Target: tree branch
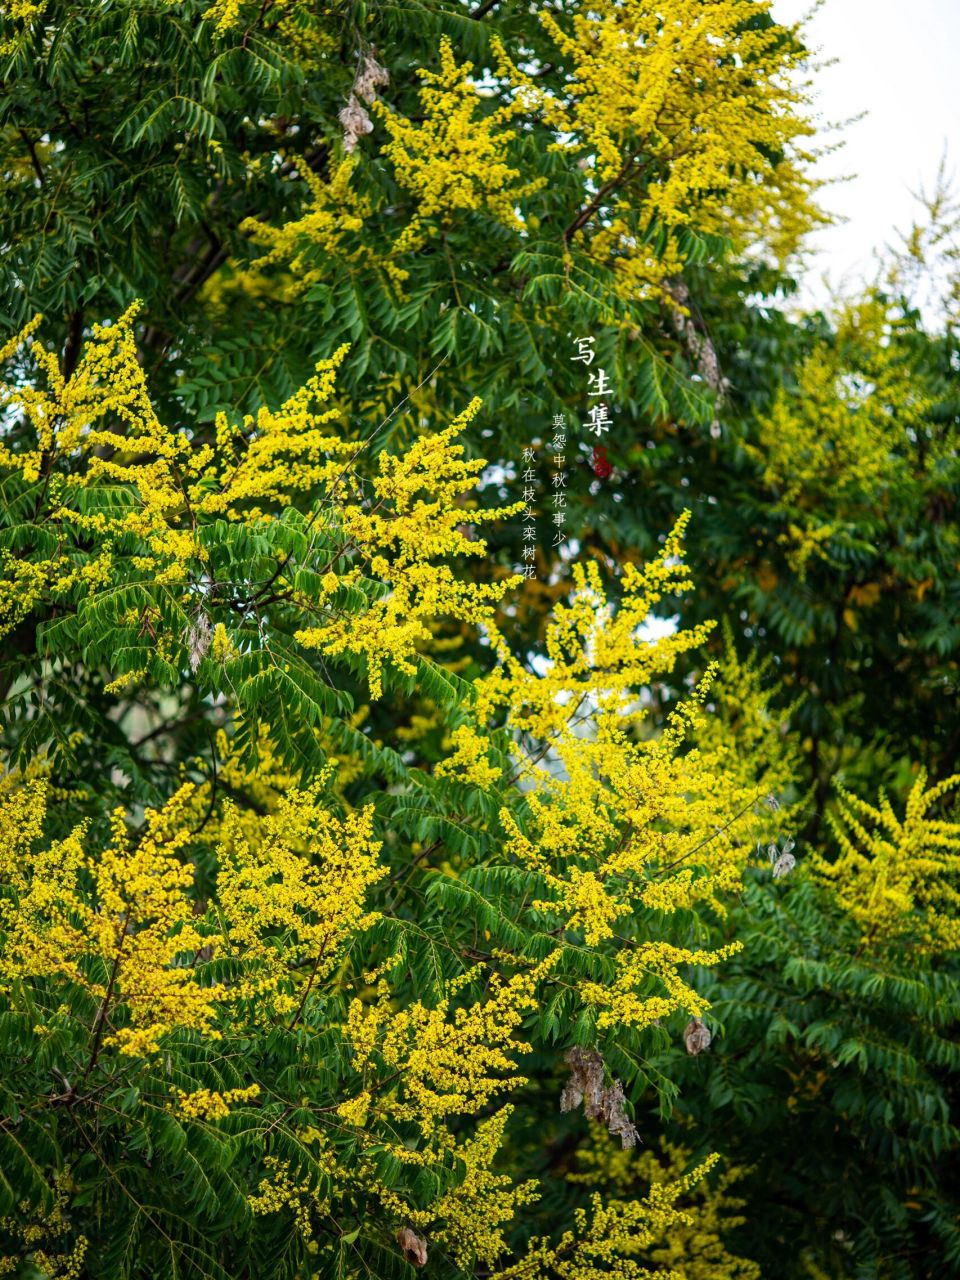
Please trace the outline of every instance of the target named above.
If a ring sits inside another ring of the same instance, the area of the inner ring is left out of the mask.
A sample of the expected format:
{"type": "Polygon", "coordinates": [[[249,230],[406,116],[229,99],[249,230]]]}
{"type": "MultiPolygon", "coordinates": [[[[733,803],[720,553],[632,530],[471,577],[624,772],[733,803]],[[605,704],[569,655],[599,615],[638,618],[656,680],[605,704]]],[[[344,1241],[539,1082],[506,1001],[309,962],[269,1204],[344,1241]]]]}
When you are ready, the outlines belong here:
{"type": "Polygon", "coordinates": [[[23,128],[18,128],[19,135],[27,147],[29,152],[33,168],[42,186],[45,181],[44,173],[35,145],[32,140],[23,128]]]}

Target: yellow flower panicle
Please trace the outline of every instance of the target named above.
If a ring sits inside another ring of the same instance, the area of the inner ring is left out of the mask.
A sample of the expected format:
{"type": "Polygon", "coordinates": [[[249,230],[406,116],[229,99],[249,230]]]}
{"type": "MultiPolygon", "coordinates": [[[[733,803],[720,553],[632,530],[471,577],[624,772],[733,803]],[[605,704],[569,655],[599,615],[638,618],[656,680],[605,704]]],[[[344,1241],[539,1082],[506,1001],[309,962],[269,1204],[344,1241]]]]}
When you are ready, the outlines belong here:
{"type": "Polygon", "coordinates": [[[478,1261],[490,1266],[508,1250],[505,1229],[512,1225],[519,1211],[541,1197],[537,1182],[531,1179],[516,1185],[508,1174],[494,1172],[492,1165],[503,1145],[505,1129],[514,1110],[513,1106],[504,1106],[495,1115],[478,1123],[474,1136],[456,1147],[456,1154],[465,1166],[465,1174],[458,1186],[442,1195],[426,1210],[408,1209],[405,1215],[416,1227],[430,1231],[430,1238],[446,1248],[461,1268],[469,1272],[478,1261]]]}
{"type": "Polygon", "coordinates": [[[99,1043],[129,1056],[157,1052],[163,1036],[176,1029],[201,1032],[216,1039],[217,988],[200,986],[194,968],[179,963],[181,957],[215,945],[197,925],[189,895],[194,870],[176,856],[189,839],[189,830],[179,824],[192,788],[186,784],[160,811],[147,811],[144,832],[132,849],[122,810],[113,813],[113,840],[106,849],[89,850],[83,826],[42,848],[47,785],[38,782],[7,794],[0,803],[0,880],[10,886],[11,895],[0,902],[0,920],[5,938],[0,956],[0,984],[5,988],[24,978],[52,978],[79,989],[100,1003],[93,1030],[94,1054],[99,1043]]]}
{"type": "Polygon", "coordinates": [[[480,213],[511,229],[523,231],[522,202],[546,184],[545,177],[525,179],[510,157],[518,137],[508,124],[525,110],[523,102],[509,102],[490,110],[470,75],[473,63],[457,64],[449,37],[440,39],[439,70],[419,69],[421,114],[417,120],[407,119],[377,99],[370,110],[383,124],[389,138],[379,153],[390,164],[396,184],[412,198],[415,209],[401,232],[380,249],[374,248],[371,233],[380,205],[374,193],[358,190],[360,158],[351,154],[342,159],[326,182],[306,168],[302,174],[310,192],[305,212],[279,228],[250,219],[243,226],[266,251],[254,264],[256,269],[283,263],[292,274],[291,292],[298,293],[337,270],[362,267],[366,272],[380,268],[399,287],[409,274],[400,261],[460,215],[480,213]]]}
{"type": "MultiPolygon", "coordinates": [[[[58,1280],[79,1280],[87,1273],[84,1264],[90,1244],[83,1234],[76,1235],[72,1247],[65,1253],[66,1237],[74,1233],[67,1212],[71,1194],[78,1189],[74,1183],[69,1169],[64,1169],[53,1179],[53,1194],[50,1210],[41,1216],[32,1216],[25,1221],[12,1217],[0,1219],[0,1226],[23,1246],[16,1256],[0,1254],[0,1275],[22,1275],[25,1262],[42,1275],[54,1277],[58,1280]]],[[[20,1206],[22,1211],[28,1207],[26,1202],[20,1206]]]]}
{"type": "Polygon", "coordinates": [[[265,1215],[291,1209],[299,1235],[308,1242],[313,1236],[313,1216],[328,1207],[324,1201],[320,1200],[310,1179],[302,1178],[298,1181],[287,1163],[272,1156],[266,1156],[263,1163],[271,1174],[260,1181],[258,1194],[248,1197],[248,1203],[254,1214],[265,1215]]]}
{"type": "Polygon", "coordinates": [[[662,940],[628,947],[618,953],[615,978],[609,984],[585,983],[580,986],[581,999],[600,1010],[597,1025],[599,1030],[623,1027],[643,1028],[680,1010],[697,1017],[709,1008],[709,1002],[679,975],[685,966],[710,966],[720,963],[742,949],[742,944],[735,942],[711,951],[674,946],[662,940]],[[663,994],[646,995],[641,993],[652,981],[663,994]]]}
{"type": "MultiPolygon", "coordinates": [[[[688,1190],[683,1208],[687,1221],[675,1221],[662,1238],[648,1247],[644,1261],[657,1268],[656,1274],[676,1273],[688,1280],[761,1280],[758,1264],[730,1253],[724,1241],[726,1234],[747,1222],[742,1212],[748,1202],[730,1192],[747,1171],[738,1167],[726,1167],[696,1181],[688,1190]]],[[[609,1143],[600,1125],[593,1125],[590,1144],[577,1149],[577,1171],[566,1175],[569,1182],[599,1189],[621,1200],[634,1198],[645,1184],[669,1184],[683,1177],[692,1160],[687,1148],[660,1140],[659,1150],[624,1151],[609,1143]]]]}
{"type": "MultiPolygon", "coordinates": [[[[184,616],[209,606],[211,582],[203,530],[220,518],[256,531],[294,505],[307,506],[318,535],[340,548],[310,587],[288,586],[290,602],[305,616],[294,637],[307,649],[359,658],[366,662],[372,697],[379,697],[386,665],[414,675],[418,651],[430,643],[436,619],[445,617],[476,625],[492,623],[494,607],[516,580],[491,584],[462,582],[446,559],[484,554],[485,542],[467,535],[462,498],[473,489],[483,461],[465,461],[463,446],[454,442],[480,410],[476,399],[442,431],[419,439],[401,458],[381,454],[372,483],[374,504],[364,502],[353,468],[364,447],[329,425],[341,410],[332,401],[337,369],[348,352],[345,346],[318,363],[315,375],[276,410],[265,406],[238,424],[219,414],[213,440],[201,442],[161,424],[150,402],[133,336],[134,306],[112,326],[96,327],[71,378],[63,378],[54,356],[34,340],[31,348],[48,387],[0,385],[0,406],[16,406],[33,428],[36,446],[16,451],[0,441],[0,466],[31,482],[49,474],[53,502],[46,519],[62,533],[49,557],[37,561],[4,552],[0,577],[0,634],[10,630],[32,610],[60,601],[111,599],[122,581],[165,589],[164,610],[173,602],[184,616]],[[106,484],[123,487],[130,501],[90,510],[81,501],[83,491],[106,484]],[[350,608],[337,603],[338,591],[363,585],[362,565],[369,568],[366,597],[354,591],[350,608]],[[119,552],[134,539],[135,551],[119,552]]],[[[161,631],[166,613],[157,606],[123,619],[138,635],[154,637],[152,652],[168,683],[178,669],[197,665],[185,636],[161,631]]],[[[222,621],[216,623],[206,652],[221,666],[239,655],[222,621]]],[[[137,665],[106,684],[111,693],[126,693],[149,668],[137,665]]],[[[490,523],[520,509],[518,505],[472,513],[471,524],[490,523]]],[[[35,323],[7,345],[0,359],[30,337],[35,323]]]]}
{"type": "Polygon", "coordinates": [[[733,237],[743,245],[764,239],[782,259],[794,252],[811,225],[824,220],[812,201],[815,184],[803,171],[811,156],[801,142],[812,133],[807,94],[794,73],[805,63],[795,31],[772,24],[764,29],[755,19],[770,7],[766,0],[720,0],[705,7],[699,0],[669,0],[653,8],[639,0],[601,0],[572,14],[568,28],[548,9],[539,16],[571,76],[565,95],[559,98],[511,60],[501,42],[495,41],[498,74],[515,92],[516,97],[563,137],[552,148],[579,157],[584,174],[584,207],[609,210],[602,222],[577,218],[573,224],[580,246],[592,257],[613,264],[624,297],[667,296],[662,286],[683,264],[676,232],[686,227],[733,237]],[[654,247],[649,233],[655,224],[668,230],[666,241],[654,247]]]}
{"type": "Polygon", "coordinates": [[[457,66],[450,38],[443,36],[440,43],[440,71],[418,70],[424,83],[420,93],[422,119],[416,122],[406,119],[376,101],[372,109],[383,121],[391,140],[382,148],[382,153],[393,165],[397,183],[415,197],[418,208],[392,249],[399,254],[418,247],[427,237],[429,220],[449,221],[457,211],[481,211],[509,228],[522,229],[524,224],[517,210],[520,202],[547,184],[542,176],[523,182],[519,169],[511,165],[508,158],[513,132],[503,127],[523,110],[523,103],[510,103],[484,113],[484,102],[470,78],[472,62],[457,66]]]}
{"type": "MultiPolygon", "coordinates": [[[[389,987],[381,980],[376,1000],[370,1005],[357,998],[351,1002],[344,1031],[358,1070],[376,1060],[385,1065],[393,1083],[376,1105],[397,1121],[413,1121],[428,1138],[447,1117],[475,1114],[502,1090],[524,1082],[512,1055],[525,1047],[513,1037],[524,1016],[537,1007],[537,983],[556,961],[552,955],[545,962],[504,982],[493,974],[489,999],[468,1007],[452,1008],[450,996],[429,1007],[418,1001],[401,1010],[393,1010],[389,987]]],[[[454,987],[453,992],[475,978],[478,971],[469,969],[454,987]]]]}
{"type": "Polygon", "coordinates": [[[809,862],[817,877],[832,888],[842,906],[861,928],[864,946],[878,947],[900,938],[910,938],[919,949],[934,953],[960,950],[960,822],[930,817],[930,811],[960,785],[960,773],[927,789],[925,772],[920,770],[907,799],[903,818],[897,816],[887,796],[883,793],[875,806],[837,785],[836,809],[827,811],[827,818],[839,848],[839,856],[832,862],[815,853],[809,862]]]}
{"type": "Polygon", "coordinates": [[[485,789],[501,778],[501,770],[489,761],[489,745],[470,724],[464,724],[454,730],[449,741],[454,750],[451,754],[437,764],[434,771],[436,778],[450,777],[485,789]]]}
{"type": "Polygon", "coordinates": [[[379,862],[380,842],[374,839],[372,807],[340,819],[329,812],[321,798],[328,779],[324,778],[302,791],[293,790],[262,822],[256,842],[249,840],[234,808],[226,810],[218,854],[217,896],[223,920],[223,952],[242,959],[246,976],[239,992],[281,1015],[302,1011],[304,1000],[332,973],[345,940],[369,926],[379,916],[364,907],[367,891],[386,874],[379,862]],[[283,949],[276,946],[278,935],[286,941],[283,949]]]}
{"type": "MultiPolygon", "coordinates": [[[[60,840],[45,841],[44,824],[49,783],[40,778],[0,790],[0,881],[8,888],[0,907],[0,989],[8,991],[31,979],[54,979],[85,998],[91,1019],[89,1071],[103,1052],[137,1057],[157,1053],[171,1032],[195,1032],[211,1040],[221,1039],[224,1026],[259,1025],[294,1012],[301,1018],[310,995],[323,993],[345,943],[377,918],[363,906],[367,890],[382,877],[369,809],[339,818],[322,807],[319,783],[301,792],[294,787],[254,831],[244,828],[229,809],[222,820],[217,908],[196,902],[193,863],[181,859],[192,838],[196,787],[185,783],[161,810],[146,812],[142,832],[132,839],[121,809],[112,816],[113,839],[106,848],[92,846],[83,825],[60,840]],[[230,957],[239,967],[231,983],[210,982],[204,970],[220,957],[230,957]]],[[[217,1094],[204,1089],[177,1097],[183,1114],[219,1118],[230,1103],[255,1098],[259,1085],[217,1094]]],[[[82,1007],[71,994],[65,1009],[77,1017],[82,1007]]]]}
{"type": "MultiPolygon", "coordinates": [[[[464,582],[442,558],[463,555],[483,555],[486,543],[467,536],[460,499],[473,490],[484,460],[464,461],[463,446],[452,443],[479,411],[480,401],[475,399],[444,431],[419,438],[401,459],[382,455],[373,484],[377,510],[367,511],[356,505],[343,511],[343,530],[350,542],[370,557],[372,573],[390,583],[390,594],[371,602],[363,614],[335,616],[320,625],[297,630],[295,637],[303,646],[332,656],[344,653],[362,655],[366,659],[371,699],[381,695],[383,670],[388,661],[408,675],[416,674],[414,660],[419,648],[430,644],[434,619],[444,617],[492,629],[496,604],[519,579],[490,584],[464,582]]],[[[516,512],[519,504],[472,513],[473,524],[494,522],[516,512]]]]}
{"type": "Polygon", "coordinates": [[[43,17],[48,6],[48,0],[7,0],[0,15],[13,28],[13,33],[5,38],[0,36],[0,55],[5,57],[16,53],[30,36],[33,24],[43,17]]]}
{"type": "Polygon", "coordinates": [[[279,227],[272,227],[253,218],[247,219],[241,226],[264,251],[252,264],[254,279],[264,268],[283,263],[293,276],[288,291],[295,296],[324,277],[334,268],[362,267],[368,270],[380,265],[399,283],[407,275],[393,264],[392,255],[378,256],[361,235],[375,213],[372,197],[358,193],[355,182],[359,161],[358,156],[348,156],[339,161],[326,182],[306,166],[302,174],[309,191],[308,206],[302,215],[279,227]]]}
{"type": "MultiPolygon", "coordinates": [[[[780,536],[791,567],[803,578],[810,560],[829,559],[828,542],[840,528],[857,522],[883,504],[906,474],[912,449],[905,446],[913,432],[924,437],[931,401],[919,391],[910,363],[904,361],[900,331],[910,332],[883,300],[873,297],[842,310],[836,318],[836,337],[828,343],[818,343],[798,369],[796,389],[780,389],[771,410],[758,421],[758,445],[748,447],[764,470],[764,481],[774,496],[774,504],[789,520],[787,532],[780,536]]],[[[933,440],[930,446],[931,460],[950,444],[933,440]]]]}
{"type": "MultiPolygon", "coordinates": [[[[691,1172],[670,1181],[653,1182],[645,1196],[627,1199],[605,1198],[598,1193],[591,1195],[590,1207],[576,1210],[573,1229],[564,1232],[555,1243],[542,1237],[531,1240],[524,1257],[497,1273],[499,1280],[606,1280],[612,1274],[627,1280],[649,1280],[652,1274],[645,1256],[659,1241],[670,1238],[674,1230],[693,1227],[694,1217],[676,1204],[708,1174],[720,1158],[715,1155],[709,1157],[691,1172]]],[[[662,1273],[680,1280],[681,1272],[662,1273]]]]}
{"type": "Polygon", "coordinates": [[[229,1116],[231,1104],[252,1101],[260,1096],[261,1090],[257,1083],[247,1087],[241,1087],[220,1092],[203,1089],[190,1092],[176,1091],[175,1110],[186,1119],[214,1121],[229,1116]]]}
{"type": "MultiPolygon", "coordinates": [[[[725,897],[737,890],[752,842],[743,840],[755,803],[778,774],[750,769],[747,759],[736,757],[738,776],[731,780],[729,744],[700,749],[695,738],[707,718],[702,706],[714,678],[710,671],[694,694],[674,710],[663,733],[650,737],[642,688],[670,671],[680,656],[703,643],[710,626],[701,626],[645,641],[640,630],[662,598],[691,585],[681,554],[686,514],[667,538],[660,555],[644,566],[626,565],[618,608],[608,603],[596,564],[574,566],[575,589],[569,604],[559,605],[546,633],[547,664],[535,670],[511,656],[498,632],[490,632],[502,662],[476,682],[475,718],[455,731],[456,750],[436,771],[487,788],[500,772],[489,763],[489,726],[506,724],[515,743],[513,776],[524,792],[524,812],[505,805],[500,813],[505,853],[538,875],[548,894],[532,904],[592,948],[612,948],[617,969],[610,984],[580,983],[579,998],[596,1009],[598,1031],[624,1027],[643,1028],[680,1009],[697,1017],[707,1005],[680,973],[689,965],[717,964],[738,949],[735,943],[715,951],[678,947],[666,940],[635,941],[637,923],[706,905],[723,914],[725,897]]],[[[776,728],[754,722],[754,738],[766,735],[769,756],[776,728]]],[[[743,691],[757,717],[757,688],[743,691]]]]}

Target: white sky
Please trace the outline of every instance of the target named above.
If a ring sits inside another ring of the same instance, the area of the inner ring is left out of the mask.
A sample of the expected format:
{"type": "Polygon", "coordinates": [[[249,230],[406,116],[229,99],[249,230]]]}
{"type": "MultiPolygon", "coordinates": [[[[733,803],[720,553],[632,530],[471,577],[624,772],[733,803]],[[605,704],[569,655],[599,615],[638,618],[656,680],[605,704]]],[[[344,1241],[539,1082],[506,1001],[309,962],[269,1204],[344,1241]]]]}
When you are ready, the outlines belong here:
{"type": "MultiPolygon", "coordinates": [[[[807,296],[822,301],[827,293],[821,282],[825,272],[834,287],[846,278],[851,285],[873,274],[872,251],[895,239],[895,228],[907,229],[918,211],[910,190],[932,188],[943,150],[960,192],[960,0],[827,0],[807,26],[807,40],[822,61],[837,60],[816,73],[818,113],[824,124],[838,123],[867,111],[865,118],[843,129],[844,147],[820,161],[819,173],[824,179],[852,175],[851,181],[826,188],[821,198],[830,211],[848,218],[847,223],[826,229],[815,238],[807,296]]],[[[772,13],[780,22],[794,22],[810,11],[812,0],[773,0],[772,13]]],[[[836,133],[821,140],[836,141],[836,133]]]]}

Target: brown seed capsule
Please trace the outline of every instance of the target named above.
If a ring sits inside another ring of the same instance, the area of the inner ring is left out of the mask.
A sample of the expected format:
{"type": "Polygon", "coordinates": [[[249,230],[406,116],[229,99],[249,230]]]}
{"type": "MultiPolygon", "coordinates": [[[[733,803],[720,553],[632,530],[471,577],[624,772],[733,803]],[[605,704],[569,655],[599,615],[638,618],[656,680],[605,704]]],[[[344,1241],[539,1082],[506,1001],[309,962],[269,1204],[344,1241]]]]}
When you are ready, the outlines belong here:
{"type": "Polygon", "coordinates": [[[686,1026],[684,1034],[684,1041],[688,1053],[695,1056],[708,1048],[712,1039],[711,1033],[700,1018],[693,1017],[686,1026]]]}
{"type": "Polygon", "coordinates": [[[348,104],[338,113],[338,117],[344,128],[344,151],[349,154],[356,150],[358,140],[364,134],[371,132],[374,126],[367,112],[355,95],[351,94],[348,104]]]}
{"type": "Polygon", "coordinates": [[[377,98],[377,89],[389,83],[390,79],[389,72],[377,62],[371,54],[367,53],[353,85],[353,92],[367,102],[372,104],[377,98]]]}
{"type": "Polygon", "coordinates": [[[427,1259],[427,1245],[425,1240],[408,1227],[403,1227],[397,1233],[397,1241],[407,1261],[418,1267],[425,1266],[427,1259]]]}
{"type": "Polygon", "coordinates": [[[625,1097],[621,1083],[614,1079],[610,1085],[604,1085],[604,1061],[599,1052],[574,1046],[564,1057],[570,1069],[570,1077],[561,1095],[560,1108],[562,1112],[574,1110],[582,1103],[587,1117],[605,1124],[611,1134],[620,1138],[623,1149],[635,1146],[638,1139],[637,1131],[625,1112],[625,1097]]]}
{"type": "Polygon", "coordinates": [[[796,860],[790,852],[782,852],[773,867],[773,877],[779,879],[789,874],[794,868],[796,864],[796,860]]]}

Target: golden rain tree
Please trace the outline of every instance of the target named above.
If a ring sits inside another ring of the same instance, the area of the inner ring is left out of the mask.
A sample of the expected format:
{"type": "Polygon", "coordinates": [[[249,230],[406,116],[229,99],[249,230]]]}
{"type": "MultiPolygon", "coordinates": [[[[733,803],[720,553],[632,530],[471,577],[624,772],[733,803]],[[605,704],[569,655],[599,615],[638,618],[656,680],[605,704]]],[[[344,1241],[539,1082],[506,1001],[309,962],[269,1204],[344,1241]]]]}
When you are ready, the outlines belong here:
{"type": "Polygon", "coordinates": [[[955,342],[928,334],[905,298],[874,290],[835,316],[792,321],[770,306],[820,211],[803,31],[778,21],[776,0],[601,0],[555,4],[270,0],[20,0],[0,6],[2,201],[0,320],[0,1273],[33,1280],[388,1280],[423,1273],[441,1280],[806,1280],[946,1274],[960,1259],[948,1165],[956,1153],[958,843],[947,697],[955,685],[955,342]],[[533,580],[519,575],[521,448],[545,443],[558,416],[569,425],[569,555],[537,529],[533,580]],[[590,469],[585,370],[569,356],[585,340],[617,392],[610,484],[590,469]]]}
{"type": "MultiPolygon", "coordinates": [[[[518,580],[471,584],[450,563],[484,547],[466,528],[508,513],[464,509],[483,462],[466,462],[458,438],[481,406],[374,465],[342,419],[332,359],[284,404],[239,421],[221,413],[208,442],[160,421],[137,358],[129,313],[93,331],[72,375],[65,375],[32,326],[25,332],[37,377],[5,387],[6,404],[34,424],[35,448],[3,447],[4,478],[20,492],[19,551],[5,553],[4,629],[33,625],[43,670],[86,673],[107,720],[130,727],[170,791],[157,806],[113,778],[128,804],[115,807],[74,771],[85,730],[45,727],[42,703],[23,710],[24,738],[4,777],[0,969],[14,1066],[2,1140],[8,1270],[40,1258],[48,1234],[68,1236],[64,1275],[93,1249],[107,1275],[132,1267],[176,1274],[240,1274],[277,1249],[289,1274],[333,1274],[330,1267],[402,1266],[404,1231],[460,1274],[480,1262],[507,1275],[565,1275],[621,1257],[626,1268],[683,1218],[673,1203],[712,1162],[630,1206],[594,1200],[555,1241],[516,1228],[542,1196],[540,1181],[504,1155],[530,1053],[552,1056],[561,1077],[564,1045],[584,1044],[641,1077],[649,1029],[705,1013],[690,967],[722,963],[739,945],[704,946],[704,914],[721,914],[772,814],[760,801],[766,781],[695,740],[712,674],[653,733],[640,694],[708,635],[706,626],[648,643],[637,629],[660,599],[692,586],[682,564],[683,519],[650,564],[626,567],[620,604],[608,603],[597,567],[576,574],[571,597],[548,628],[542,674],[510,650],[495,609],[518,580]],[[434,765],[365,731],[373,704],[391,700],[402,723],[413,698],[429,698],[450,748],[434,765]],[[441,620],[484,635],[491,660],[469,681],[432,657],[441,620]],[[205,751],[176,761],[165,749],[170,699],[221,726],[205,751]]],[[[616,1131],[637,1140],[621,1100],[616,1131]]]]}

